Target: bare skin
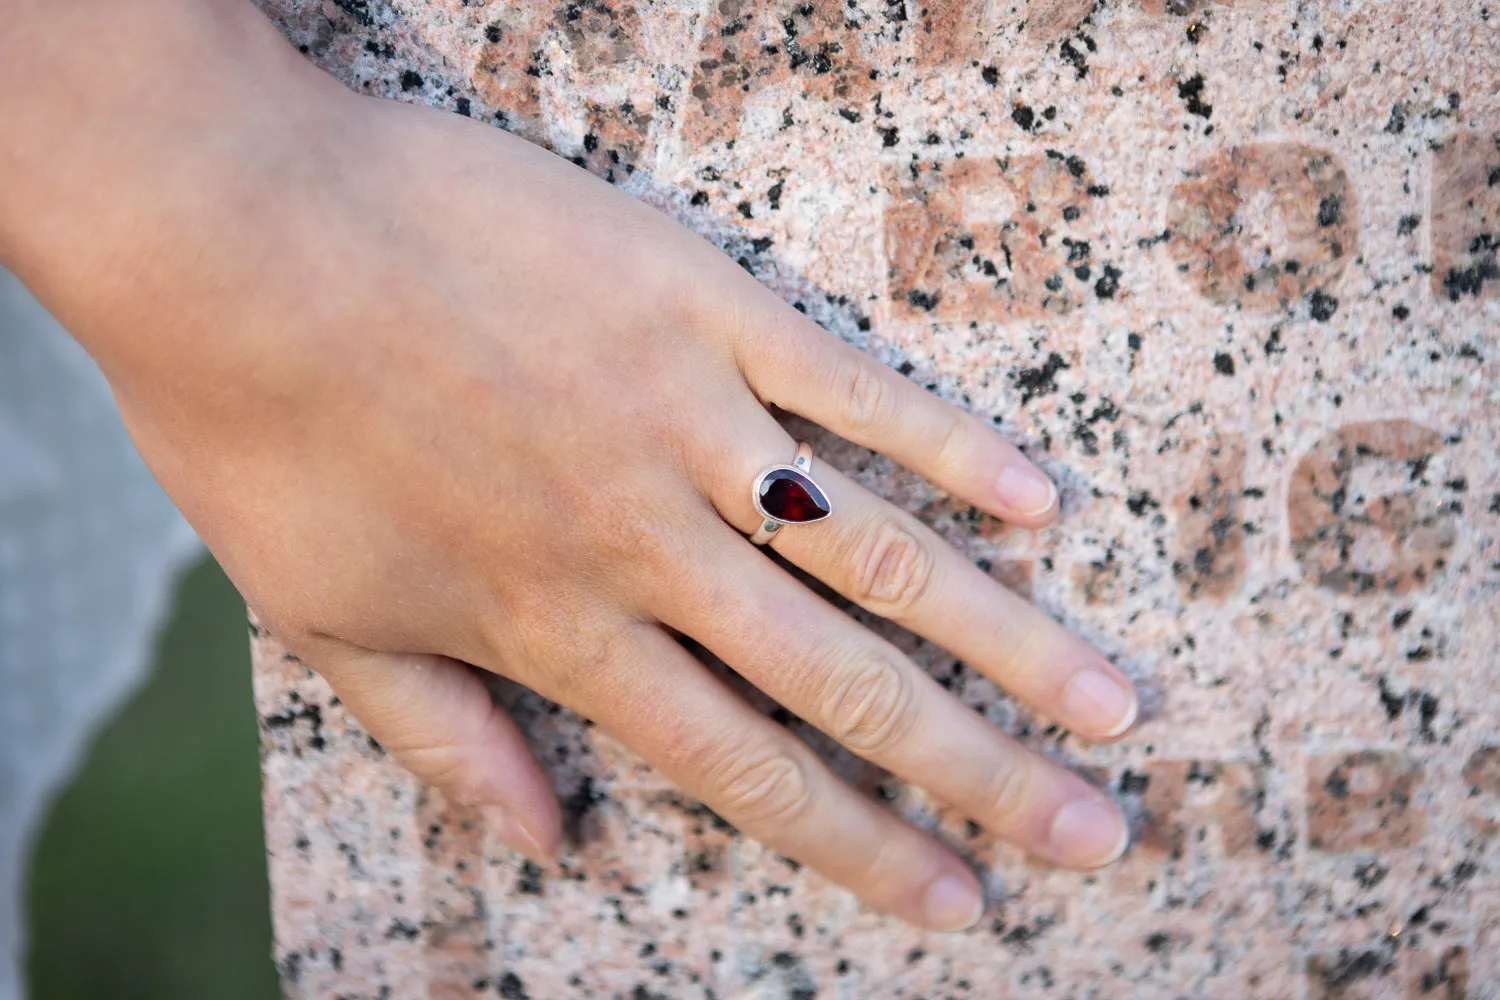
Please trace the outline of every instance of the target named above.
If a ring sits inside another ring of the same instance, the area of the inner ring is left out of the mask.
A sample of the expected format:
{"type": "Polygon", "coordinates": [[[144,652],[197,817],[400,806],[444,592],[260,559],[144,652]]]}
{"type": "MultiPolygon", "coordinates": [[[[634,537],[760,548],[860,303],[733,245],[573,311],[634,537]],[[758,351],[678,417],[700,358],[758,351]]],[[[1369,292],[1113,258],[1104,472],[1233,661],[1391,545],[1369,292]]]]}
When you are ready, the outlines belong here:
{"type": "MultiPolygon", "coordinates": [[[[929,790],[1035,857],[1079,869],[1109,863],[1125,848],[1126,828],[1115,806],[1079,777],[1025,750],[955,699],[891,645],[818,598],[744,539],[759,524],[748,486],[763,466],[788,461],[796,445],[766,409],[779,406],[892,458],[981,509],[1023,527],[1044,526],[1058,511],[1052,484],[997,433],[817,328],[694,234],[556,156],[466,118],[354,96],[303,63],[255,10],[234,0],[7,0],[8,38],[0,44],[0,111],[16,130],[0,154],[0,253],[101,363],[142,454],[266,625],[326,677],[348,708],[404,766],[448,795],[483,806],[499,837],[536,859],[559,849],[561,816],[547,780],[512,721],[490,701],[477,670],[501,673],[593,719],[742,830],[846,886],[872,906],[931,929],[961,929],[983,912],[977,881],[952,852],[843,785],[804,744],[756,712],[681,648],[672,633],[690,635],[769,695],[858,754],[929,790]]],[[[945,647],[1037,710],[1092,741],[1118,738],[1136,718],[1130,682],[1098,653],[979,571],[914,519],[820,462],[816,469],[837,516],[778,536],[778,552],[850,599],[945,647]]]]}

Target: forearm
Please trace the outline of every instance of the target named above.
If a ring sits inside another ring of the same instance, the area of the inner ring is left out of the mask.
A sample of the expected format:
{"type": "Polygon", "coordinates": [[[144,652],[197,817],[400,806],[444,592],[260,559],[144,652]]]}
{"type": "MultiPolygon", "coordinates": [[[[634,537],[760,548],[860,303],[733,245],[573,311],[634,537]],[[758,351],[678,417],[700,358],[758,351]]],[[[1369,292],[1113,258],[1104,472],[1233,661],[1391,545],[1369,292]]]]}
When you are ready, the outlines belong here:
{"type": "Polygon", "coordinates": [[[8,0],[0,51],[0,261],[15,270],[97,355],[110,352],[109,338],[135,333],[128,323],[100,323],[99,318],[147,298],[172,280],[171,247],[236,237],[233,232],[210,233],[255,206],[232,203],[262,197],[266,179],[284,172],[299,145],[315,136],[314,118],[337,85],[302,60],[247,0],[8,0]]]}

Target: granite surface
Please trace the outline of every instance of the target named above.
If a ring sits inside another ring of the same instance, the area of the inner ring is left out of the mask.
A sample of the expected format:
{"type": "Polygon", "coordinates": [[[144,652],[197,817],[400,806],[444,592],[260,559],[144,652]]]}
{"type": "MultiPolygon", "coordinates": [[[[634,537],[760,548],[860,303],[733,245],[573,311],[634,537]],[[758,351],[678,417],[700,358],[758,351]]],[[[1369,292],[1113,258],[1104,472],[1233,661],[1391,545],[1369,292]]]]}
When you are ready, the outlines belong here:
{"type": "Polygon", "coordinates": [[[517,689],[496,689],[522,720],[565,802],[573,847],[546,872],[494,844],[476,816],[417,786],[347,717],[318,678],[263,636],[255,641],[279,964],[288,997],[728,998],[1500,998],[1500,68],[1500,10],[1481,2],[1346,0],[908,0],[265,0],[267,9],[310,57],[358,89],[445,108],[527,135],[677,216],[826,326],[1013,434],[1063,485],[1063,518],[1039,535],[1005,529],[879,458],[825,437],[818,453],[939,528],[959,549],[1116,657],[1147,692],[1144,721],[1119,747],[1093,748],[1025,712],[944,652],[879,624],[950,688],[1006,729],[1105,784],[1133,816],[1137,844],[1118,866],[1090,876],[1038,867],[925,796],[809,737],[858,785],[943,835],[984,870],[992,914],[966,935],[925,934],[862,909],[850,896],[739,835],[584,721],[517,689]]]}

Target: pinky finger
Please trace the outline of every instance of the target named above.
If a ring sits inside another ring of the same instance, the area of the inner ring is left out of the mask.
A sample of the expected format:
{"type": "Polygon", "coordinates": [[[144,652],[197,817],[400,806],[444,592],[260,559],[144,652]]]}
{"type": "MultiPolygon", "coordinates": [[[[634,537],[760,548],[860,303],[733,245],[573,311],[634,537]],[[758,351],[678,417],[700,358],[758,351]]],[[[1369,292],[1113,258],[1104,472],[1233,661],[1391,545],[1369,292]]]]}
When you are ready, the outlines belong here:
{"type": "Polygon", "coordinates": [[[493,699],[477,671],[465,663],[436,655],[379,653],[341,644],[334,648],[318,649],[310,660],[357,719],[403,768],[454,800],[479,807],[491,832],[508,846],[540,864],[555,856],[561,837],[561,813],[548,780],[514,721],[493,699]]]}

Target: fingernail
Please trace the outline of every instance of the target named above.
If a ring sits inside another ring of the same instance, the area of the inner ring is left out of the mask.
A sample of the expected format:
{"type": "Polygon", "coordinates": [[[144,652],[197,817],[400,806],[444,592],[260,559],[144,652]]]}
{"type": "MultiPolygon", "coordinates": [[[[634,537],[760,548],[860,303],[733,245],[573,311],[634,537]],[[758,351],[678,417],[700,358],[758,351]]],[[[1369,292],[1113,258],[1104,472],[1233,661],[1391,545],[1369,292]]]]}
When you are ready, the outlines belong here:
{"type": "Polygon", "coordinates": [[[1051,828],[1048,846],[1052,857],[1059,863],[1074,868],[1097,868],[1112,863],[1123,854],[1129,843],[1129,831],[1122,814],[1111,804],[1091,796],[1072,801],[1062,807],[1055,816],[1051,828]]]}
{"type": "Polygon", "coordinates": [[[506,809],[495,806],[486,806],[480,810],[489,831],[500,841],[538,864],[545,864],[554,859],[554,853],[543,849],[535,837],[506,809]]]}
{"type": "Polygon", "coordinates": [[[1038,516],[1049,511],[1057,501],[1057,490],[1052,481],[1038,469],[1028,464],[1017,463],[1006,466],[1001,472],[997,484],[997,492],[1002,503],[1021,516],[1038,516]]]}
{"type": "Polygon", "coordinates": [[[925,917],[929,927],[945,931],[958,931],[973,926],[983,916],[984,902],[976,884],[971,880],[955,874],[947,874],[936,879],[928,888],[924,902],[925,917]]]}
{"type": "Polygon", "coordinates": [[[1114,737],[1123,733],[1134,724],[1139,710],[1138,701],[1134,693],[1114,677],[1100,670],[1090,668],[1078,672],[1068,682],[1063,691],[1064,720],[1069,727],[1080,732],[1105,737],[1114,737]]]}

